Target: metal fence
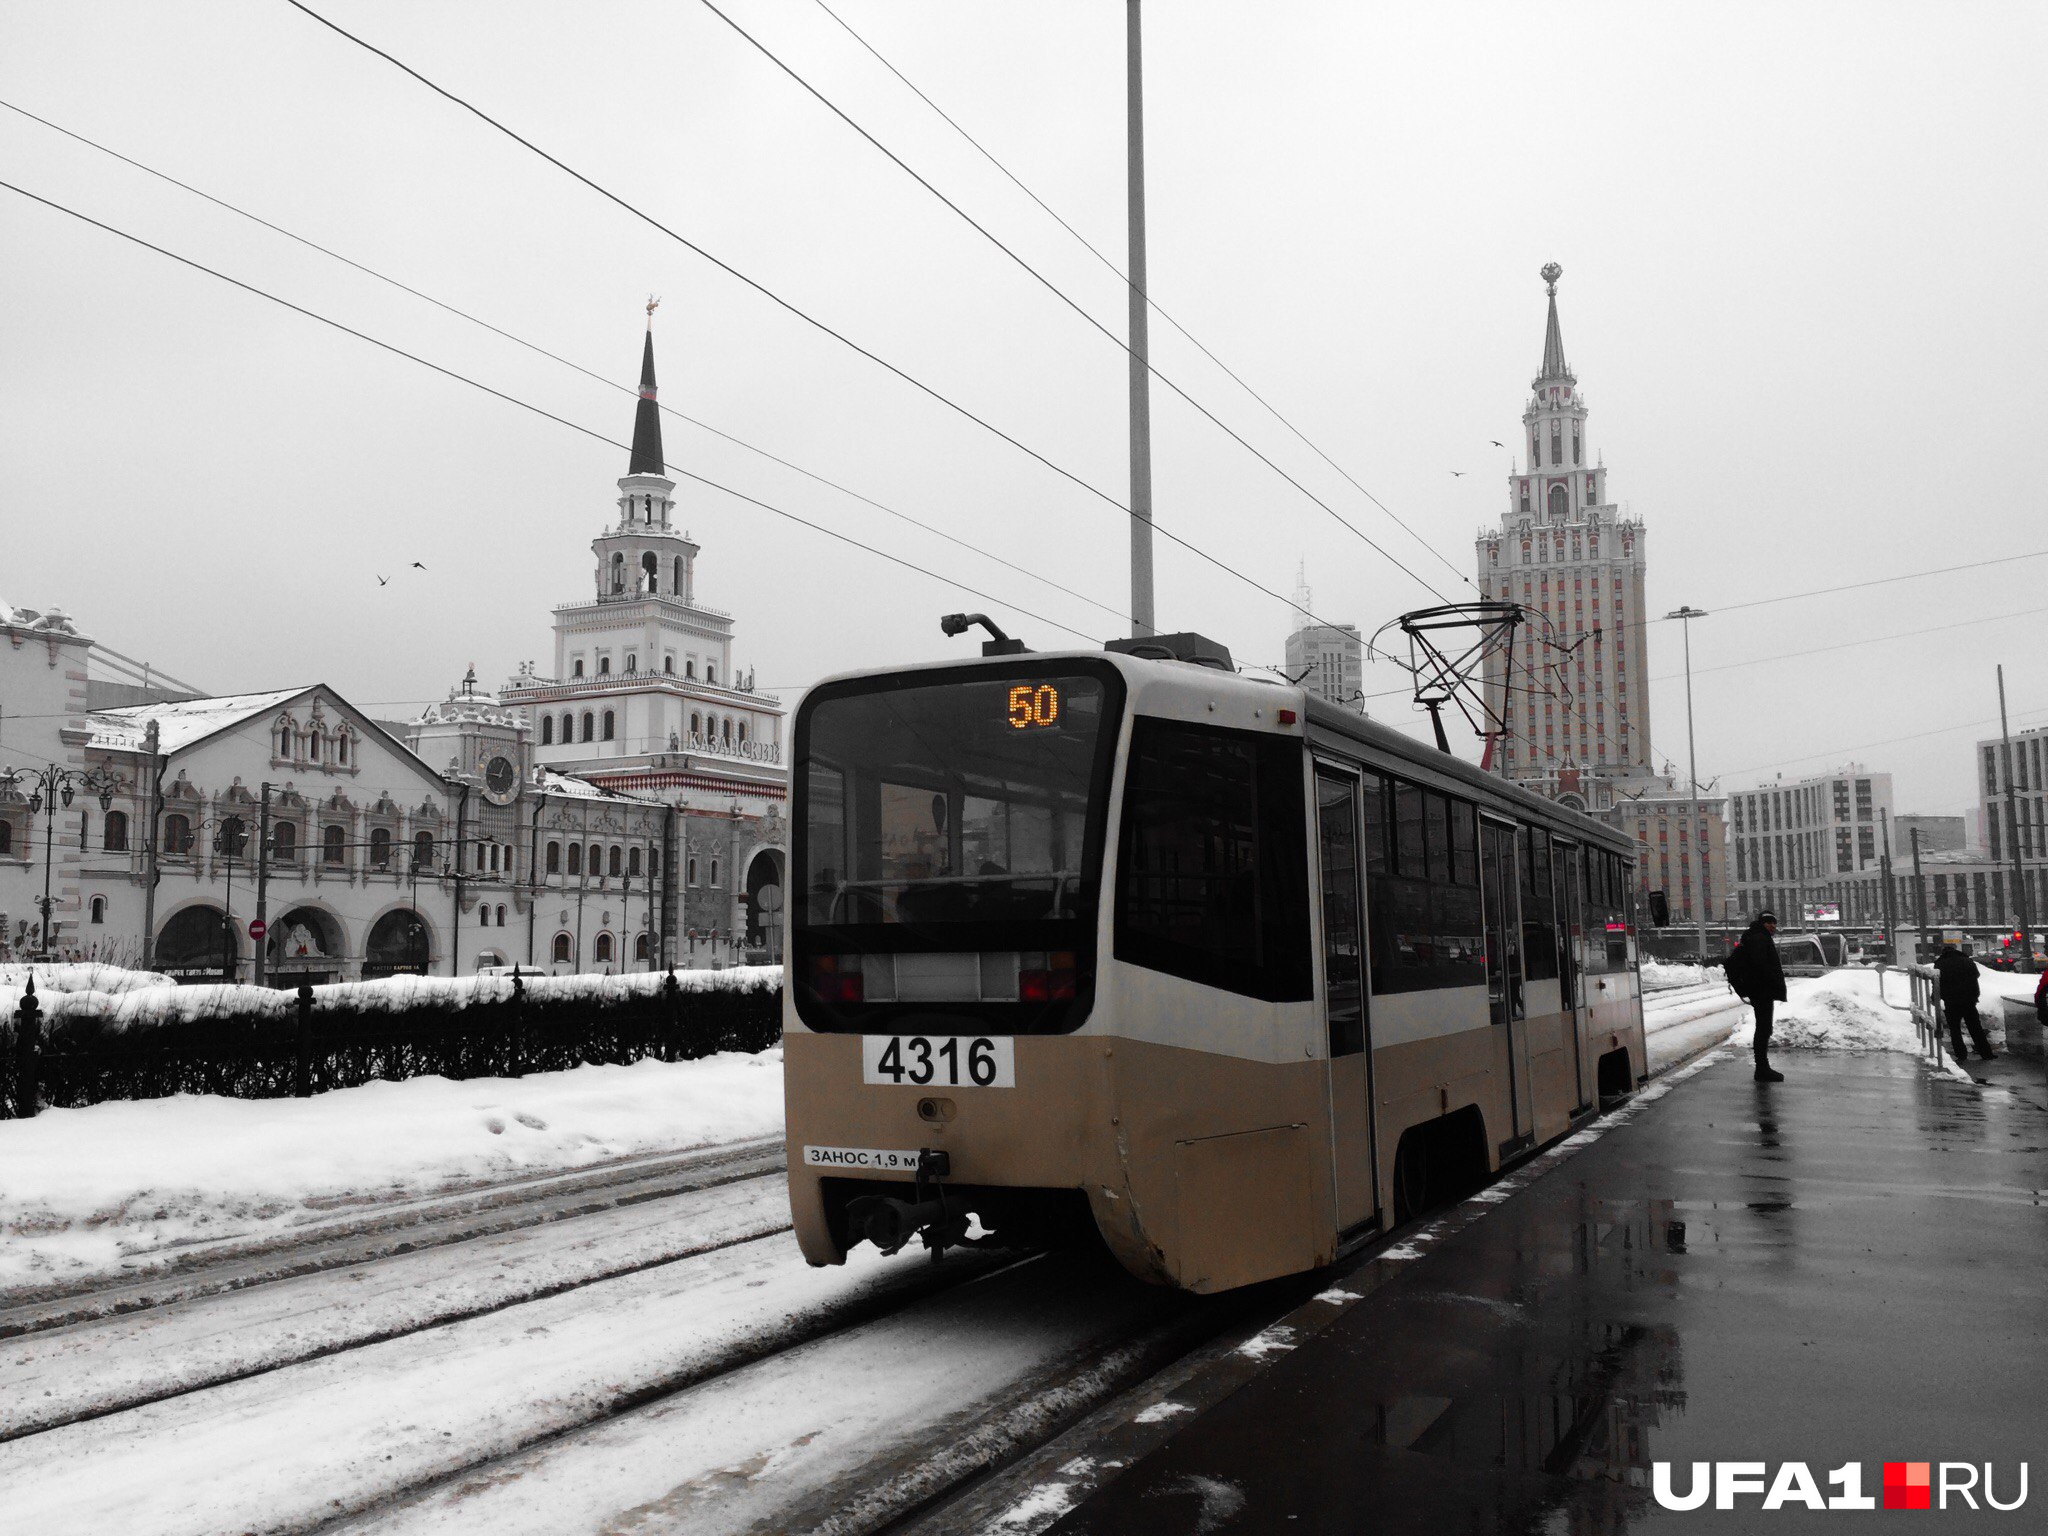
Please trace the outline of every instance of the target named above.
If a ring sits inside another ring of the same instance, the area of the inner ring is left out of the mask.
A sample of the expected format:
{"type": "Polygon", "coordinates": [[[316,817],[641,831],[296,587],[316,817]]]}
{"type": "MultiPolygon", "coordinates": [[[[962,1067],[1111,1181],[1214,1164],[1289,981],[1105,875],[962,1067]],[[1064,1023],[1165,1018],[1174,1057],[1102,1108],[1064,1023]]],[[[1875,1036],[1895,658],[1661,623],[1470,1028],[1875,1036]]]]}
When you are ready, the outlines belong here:
{"type": "Polygon", "coordinates": [[[461,1078],[521,1075],[582,1065],[691,1059],[721,1051],[760,1051],[780,1038],[780,985],[683,988],[671,972],[658,987],[614,997],[534,997],[519,976],[499,996],[427,997],[398,1008],[365,1007],[359,994],[301,986],[294,1006],[155,1020],[142,1027],[77,1012],[49,1016],[31,981],[17,1009],[0,1016],[0,1115],[21,1118],[49,1108],[192,1093],[242,1098],[285,1097],[426,1075],[461,1078]]]}

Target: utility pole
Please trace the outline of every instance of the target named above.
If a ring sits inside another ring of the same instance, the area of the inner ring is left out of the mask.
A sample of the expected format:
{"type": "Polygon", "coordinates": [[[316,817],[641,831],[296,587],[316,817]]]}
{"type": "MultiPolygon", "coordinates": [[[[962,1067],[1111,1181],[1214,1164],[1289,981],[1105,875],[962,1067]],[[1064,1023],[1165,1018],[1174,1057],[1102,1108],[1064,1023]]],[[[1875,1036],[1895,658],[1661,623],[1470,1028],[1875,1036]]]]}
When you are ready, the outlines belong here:
{"type": "Polygon", "coordinates": [[[1692,838],[1699,852],[1699,883],[1695,896],[1694,907],[1697,919],[1697,951],[1704,961],[1707,951],[1705,897],[1707,869],[1707,849],[1702,833],[1696,759],[1690,661],[1689,628],[1691,619],[1707,617],[1707,612],[1687,605],[1669,614],[1667,618],[1681,620],[1684,642],[1688,735],[1689,780],[1691,795],[1692,838]]]}
{"type": "Polygon", "coordinates": [[[267,925],[267,885],[271,835],[272,784],[265,780],[261,785],[259,817],[255,920],[265,925],[254,940],[253,983],[259,988],[267,985],[267,951],[269,944],[267,925]]]}
{"type": "Polygon", "coordinates": [[[142,969],[149,972],[154,966],[154,918],[157,887],[161,879],[159,843],[163,804],[162,783],[169,759],[160,755],[160,724],[152,718],[146,726],[143,742],[146,781],[149,787],[147,804],[149,820],[146,860],[142,944],[142,969]]]}
{"type": "Polygon", "coordinates": [[[1918,826],[1913,826],[1910,835],[1913,865],[1915,904],[1918,933],[1916,963],[1925,952],[1928,942],[1928,931],[1925,896],[1920,854],[1921,830],[1918,826]]]}
{"type": "Polygon", "coordinates": [[[1886,948],[1896,953],[1896,928],[1892,865],[1892,855],[1889,831],[1888,811],[1880,806],[1880,820],[1882,839],[1881,875],[1883,882],[1883,906],[1885,921],[1886,948]]]}
{"type": "Polygon", "coordinates": [[[1127,0],[1127,165],[1129,352],[1129,450],[1131,565],[1131,611],[1134,637],[1156,634],[1154,615],[1152,528],[1153,516],[1150,440],[1147,287],[1145,221],[1140,0],[1127,0]]]}
{"type": "Polygon", "coordinates": [[[2013,878],[2013,905],[2018,917],[2018,929],[2022,936],[2019,964],[2023,970],[2032,970],[2033,938],[2022,864],[2021,831],[2017,818],[2012,746],[2009,733],[2002,663],[1997,671],[2003,753],[2002,770],[2005,786],[2007,839],[2011,847],[2013,878]]]}

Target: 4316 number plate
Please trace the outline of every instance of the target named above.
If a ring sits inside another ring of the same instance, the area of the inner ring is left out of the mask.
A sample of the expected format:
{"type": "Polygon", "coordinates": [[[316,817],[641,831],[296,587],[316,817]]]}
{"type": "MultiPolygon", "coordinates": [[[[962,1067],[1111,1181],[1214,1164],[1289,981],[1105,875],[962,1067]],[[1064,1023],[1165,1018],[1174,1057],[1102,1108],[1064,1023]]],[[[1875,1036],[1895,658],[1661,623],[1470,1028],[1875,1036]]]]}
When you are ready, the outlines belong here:
{"type": "Polygon", "coordinates": [[[863,1037],[863,1083],[931,1087],[1007,1087],[1015,1087],[1013,1041],[1007,1036],[988,1037],[893,1035],[868,1035],[863,1037]]]}

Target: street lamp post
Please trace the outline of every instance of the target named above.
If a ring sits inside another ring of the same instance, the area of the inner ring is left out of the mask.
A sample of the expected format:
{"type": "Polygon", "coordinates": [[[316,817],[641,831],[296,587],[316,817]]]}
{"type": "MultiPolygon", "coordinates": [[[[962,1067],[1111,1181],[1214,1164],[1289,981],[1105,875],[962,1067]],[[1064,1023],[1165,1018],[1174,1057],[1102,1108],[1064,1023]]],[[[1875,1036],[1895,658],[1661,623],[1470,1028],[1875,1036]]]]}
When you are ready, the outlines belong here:
{"type": "Polygon", "coordinates": [[[0,771],[0,788],[13,795],[24,780],[34,785],[28,803],[30,814],[38,814],[48,807],[49,813],[45,820],[45,877],[43,894],[37,901],[41,917],[39,951],[46,960],[49,954],[50,916],[54,903],[52,888],[54,833],[58,808],[68,808],[81,787],[96,795],[103,811],[110,808],[119,780],[102,765],[82,773],[52,762],[36,773],[25,775],[10,767],[0,771]]]}
{"type": "Polygon", "coordinates": [[[1693,903],[1698,925],[1697,949],[1703,960],[1706,955],[1706,917],[1704,899],[1708,861],[1705,841],[1702,833],[1696,759],[1690,661],[1689,626],[1692,619],[1708,617],[1707,612],[1687,605],[1665,616],[1681,621],[1684,638],[1688,740],[1689,779],[1691,791],[1691,818],[1695,844],[1699,851],[1700,869],[1699,898],[1693,903]]]}

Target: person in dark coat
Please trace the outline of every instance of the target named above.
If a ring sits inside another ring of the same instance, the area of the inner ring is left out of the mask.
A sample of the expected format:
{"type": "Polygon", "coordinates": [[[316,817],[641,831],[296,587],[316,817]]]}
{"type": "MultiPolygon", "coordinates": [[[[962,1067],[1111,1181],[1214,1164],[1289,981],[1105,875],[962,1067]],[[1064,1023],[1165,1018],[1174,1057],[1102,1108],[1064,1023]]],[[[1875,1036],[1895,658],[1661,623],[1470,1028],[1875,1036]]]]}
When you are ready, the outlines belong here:
{"type": "Polygon", "coordinates": [[[1978,1004],[1981,988],[1976,963],[1953,944],[1945,944],[1934,962],[1943,1014],[1946,1018],[1953,1052],[1958,1063],[1967,1061],[1968,1054],[1964,1046],[1963,1030],[1967,1024],[1971,1040],[1983,1060],[1993,1059],[1994,1054],[1978,1012],[1978,1004]]]}
{"type": "Polygon", "coordinates": [[[1754,1008],[1755,1018],[1753,1049],[1755,1064],[1754,1078],[1759,1082],[1783,1082],[1783,1074],[1770,1067],[1767,1052],[1772,1032],[1775,1004],[1786,1000],[1786,983],[1774,940],[1778,920],[1772,912],[1760,912],[1729,957],[1727,970],[1731,987],[1754,1008]]]}

